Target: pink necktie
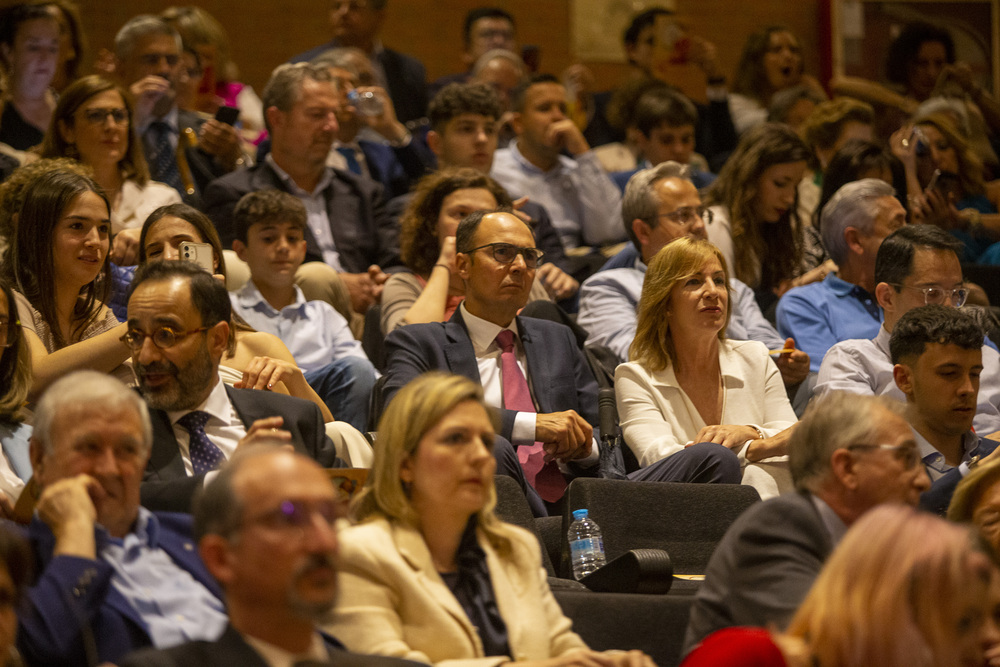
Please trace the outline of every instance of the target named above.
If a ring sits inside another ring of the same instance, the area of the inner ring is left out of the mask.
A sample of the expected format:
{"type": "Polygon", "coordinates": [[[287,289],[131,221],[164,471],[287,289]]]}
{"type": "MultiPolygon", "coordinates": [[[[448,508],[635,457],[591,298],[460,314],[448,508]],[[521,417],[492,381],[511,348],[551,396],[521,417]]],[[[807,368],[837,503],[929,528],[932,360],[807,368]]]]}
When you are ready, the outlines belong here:
{"type": "MultiPolygon", "coordinates": [[[[526,378],[517,363],[514,347],[514,333],[509,330],[503,330],[496,336],[496,341],[501,350],[502,387],[504,408],[520,412],[536,412],[526,378]]],[[[566,487],[565,479],[554,461],[545,462],[542,442],[536,442],[532,445],[524,445],[517,448],[518,458],[527,479],[543,499],[549,502],[555,502],[564,494],[566,487]]]]}

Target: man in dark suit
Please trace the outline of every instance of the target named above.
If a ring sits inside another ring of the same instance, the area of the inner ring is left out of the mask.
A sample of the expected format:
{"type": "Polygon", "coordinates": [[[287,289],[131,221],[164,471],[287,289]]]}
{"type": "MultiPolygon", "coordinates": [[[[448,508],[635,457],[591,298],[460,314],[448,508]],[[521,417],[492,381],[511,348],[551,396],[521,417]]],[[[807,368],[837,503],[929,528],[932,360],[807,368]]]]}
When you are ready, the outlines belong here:
{"type": "Polygon", "coordinates": [[[944,517],[958,483],[976,466],[995,459],[997,442],[978,436],[973,430],[980,380],[983,369],[983,329],[973,317],[964,311],[938,304],[915,307],[900,318],[893,329],[889,344],[895,384],[905,396],[910,409],[907,416],[915,434],[922,461],[932,482],[930,489],[922,495],[920,507],[944,517]]]}
{"type": "Polygon", "coordinates": [[[922,493],[930,486],[911,428],[903,416],[903,406],[893,399],[836,393],[812,404],[795,429],[789,444],[790,468],[798,493],[780,496],[754,505],[736,520],[715,549],[693,606],[685,639],[685,653],[715,630],[733,626],[773,627],[782,631],[814,582],[824,562],[850,525],[868,510],[881,503],[894,502],[916,506],[922,493]]]}
{"type": "Polygon", "coordinates": [[[327,50],[343,46],[359,48],[370,58],[375,66],[378,85],[387,89],[392,100],[396,115],[402,123],[411,123],[424,117],[428,98],[426,80],[426,71],[422,63],[410,56],[385,48],[380,41],[378,34],[384,21],[386,0],[335,0],[331,5],[329,18],[334,38],[329,42],[297,55],[289,61],[293,63],[308,61],[327,50]]]}
{"type": "Polygon", "coordinates": [[[194,491],[240,447],[258,438],[279,439],[328,468],[338,464],[333,443],[326,437],[322,415],[316,405],[304,400],[253,389],[234,389],[223,384],[217,370],[229,343],[230,300],[223,284],[193,264],[185,262],[160,262],[143,265],[135,276],[129,298],[127,339],[142,394],[149,406],[153,425],[153,451],[146,468],[142,492],[144,507],[188,512],[194,491]]]}
{"type": "Polygon", "coordinates": [[[382,185],[351,173],[327,167],[326,161],[338,129],[335,115],[340,101],[329,69],[302,63],[277,67],[262,92],[266,126],[271,134],[271,152],[262,162],[248,169],[241,169],[211,183],[204,194],[204,210],[217,226],[224,247],[229,247],[237,237],[232,220],[235,205],[244,194],[265,189],[279,189],[300,197],[308,212],[306,261],[297,272],[297,281],[308,299],[324,299],[322,288],[309,282],[329,280],[334,268],[347,291],[354,311],[362,313],[377,300],[386,277],[383,269],[400,265],[397,228],[384,209],[382,185]]]}
{"type": "Polygon", "coordinates": [[[38,578],[29,590],[19,618],[18,647],[27,664],[54,666],[115,662],[127,653],[140,647],[171,645],[181,641],[216,638],[228,622],[220,589],[204,567],[194,549],[189,515],[151,512],[140,507],[140,485],[152,443],[147,409],[139,395],[108,375],[85,370],[64,377],[50,387],[37,405],[30,449],[35,478],[41,490],[34,517],[27,530],[37,562],[38,578]]]}
{"type": "Polygon", "coordinates": [[[327,475],[310,459],[277,447],[257,446],[242,453],[210,483],[196,505],[194,521],[200,555],[207,568],[223,587],[230,616],[230,624],[217,641],[195,641],[164,650],[144,650],[119,663],[123,667],[181,667],[227,665],[262,667],[275,664],[275,656],[288,656],[283,665],[312,660],[316,664],[402,667],[415,664],[393,658],[348,653],[337,639],[317,631],[316,624],[333,608],[337,590],[337,534],[334,521],[346,514],[327,475]]]}
{"type": "Polygon", "coordinates": [[[201,193],[210,181],[236,168],[244,159],[237,133],[233,127],[191,111],[178,109],[176,102],[176,83],[181,73],[181,38],[171,26],[157,16],[141,15],[130,20],[120,29],[115,38],[116,73],[123,85],[129,88],[135,99],[135,129],[141,140],[153,179],[175,187],[186,200],[196,204],[201,193]]]}

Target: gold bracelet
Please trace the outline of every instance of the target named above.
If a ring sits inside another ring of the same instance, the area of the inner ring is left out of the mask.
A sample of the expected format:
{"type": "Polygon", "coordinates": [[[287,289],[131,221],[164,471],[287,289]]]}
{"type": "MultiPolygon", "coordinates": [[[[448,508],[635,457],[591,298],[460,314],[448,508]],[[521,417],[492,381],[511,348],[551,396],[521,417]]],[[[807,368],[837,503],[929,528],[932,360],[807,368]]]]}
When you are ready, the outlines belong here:
{"type": "Polygon", "coordinates": [[[758,427],[754,425],[746,425],[756,431],[757,435],[757,439],[765,439],[766,437],[763,431],[758,427]]]}

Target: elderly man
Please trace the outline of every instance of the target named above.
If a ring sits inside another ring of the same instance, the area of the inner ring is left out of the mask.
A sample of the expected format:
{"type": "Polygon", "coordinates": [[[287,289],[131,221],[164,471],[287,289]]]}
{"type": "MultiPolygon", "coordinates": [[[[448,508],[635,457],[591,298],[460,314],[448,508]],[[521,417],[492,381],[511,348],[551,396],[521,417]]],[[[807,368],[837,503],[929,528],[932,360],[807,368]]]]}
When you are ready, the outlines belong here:
{"type": "Polygon", "coordinates": [[[795,430],[789,446],[790,469],[798,492],[761,502],[747,510],[730,527],[712,555],[692,609],[685,639],[685,652],[713,632],[724,627],[746,625],[783,629],[805,596],[826,559],[851,524],[872,507],[889,501],[914,506],[930,485],[911,428],[902,415],[903,406],[894,400],[838,393],[813,403],[795,430]]]}
{"type": "MultiPolygon", "coordinates": [[[[461,221],[456,236],[456,268],[465,285],[465,300],[448,322],[405,326],[392,332],[386,339],[387,365],[385,390],[390,398],[411,379],[428,370],[446,370],[482,383],[487,403],[501,409],[500,435],[518,448],[518,457],[527,479],[545,501],[556,502],[565,491],[566,481],[556,462],[596,463],[597,449],[593,444],[593,425],[597,424],[597,384],[568,327],[552,322],[516,315],[526,302],[540,257],[527,223],[513,213],[479,211],[461,221]]],[[[696,446],[630,474],[630,478],[652,481],[739,482],[741,472],[735,462],[696,446]]]]}
{"type": "MultiPolygon", "coordinates": [[[[676,162],[666,161],[655,167],[638,172],[628,183],[622,205],[622,219],[629,221],[626,228],[633,245],[612,260],[618,268],[602,270],[584,282],[580,292],[580,308],[577,323],[589,332],[588,345],[602,345],[611,350],[621,363],[628,361],[628,350],[635,335],[637,309],[648,262],[661,249],[675,239],[687,236],[706,240],[706,223],[711,223],[711,213],[703,208],[697,189],[689,178],[688,168],[676,162]]],[[[795,348],[794,339],[782,339],[762,314],[751,289],[735,278],[731,278],[732,310],[726,334],[734,340],[758,340],[774,350],[793,349],[775,358],[786,385],[793,386],[801,382],[809,372],[809,355],[795,348]]]]}
{"type": "Polygon", "coordinates": [[[224,385],[219,374],[219,364],[228,347],[231,302],[223,284],[190,262],[154,262],[141,267],[134,278],[128,304],[128,330],[123,338],[131,349],[133,365],[143,397],[150,407],[153,426],[153,452],[148,462],[143,487],[143,504],[148,507],[188,512],[195,490],[242,445],[260,437],[278,437],[326,467],[338,465],[334,445],[326,435],[320,408],[308,401],[261,390],[237,389],[224,385]]]}
{"type": "MultiPolygon", "coordinates": [[[[962,246],[954,237],[939,228],[929,225],[907,225],[887,237],[879,249],[876,260],[876,297],[884,313],[884,321],[874,338],[843,341],[831,348],[821,366],[814,392],[817,397],[832,391],[845,391],[869,395],[886,395],[903,400],[904,396],[894,381],[889,339],[896,324],[907,312],[922,305],[937,304],[958,308],[963,306],[967,295],[958,254],[962,246]]],[[[982,372],[973,424],[978,435],[986,435],[1000,431],[1000,356],[988,340],[982,347],[982,372]]]]}
{"type": "Polygon", "coordinates": [[[509,147],[496,152],[491,175],[515,197],[527,196],[547,209],[566,249],[588,246],[605,246],[624,240],[625,235],[620,218],[620,191],[602,167],[580,130],[567,115],[567,91],[556,77],[549,75],[536,75],[517,88],[512,99],[513,108],[512,125],[518,138],[509,147]]]}
{"type": "Polygon", "coordinates": [[[397,116],[404,124],[421,119],[425,112],[428,98],[426,82],[426,71],[422,63],[412,57],[384,47],[379,38],[379,33],[385,18],[387,0],[335,0],[330,3],[329,20],[333,35],[331,41],[293,57],[290,62],[296,63],[310,60],[327,50],[339,47],[354,47],[363,51],[371,60],[374,66],[378,85],[388,90],[397,116]]]}
{"type": "Polygon", "coordinates": [[[347,654],[338,640],[317,631],[316,626],[333,608],[337,590],[337,536],[334,521],[346,514],[327,475],[312,460],[282,448],[260,444],[242,453],[208,485],[195,507],[194,518],[199,552],[207,568],[223,587],[231,622],[217,641],[195,641],[167,650],[147,650],[135,654],[119,664],[123,667],[188,667],[198,665],[239,665],[247,667],[265,667],[269,665],[314,664],[353,664],[391,667],[414,664],[392,658],[347,654]]]}
{"type": "Polygon", "coordinates": [[[28,594],[28,603],[20,615],[19,648],[29,665],[80,665],[116,661],[131,650],[145,646],[167,647],[192,639],[215,639],[226,626],[226,614],[219,590],[197,556],[191,538],[191,519],[188,515],[152,513],[140,507],[140,484],[151,450],[151,427],[146,407],[140,396],[107,375],[85,370],[65,377],[53,384],[38,403],[31,443],[32,465],[41,493],[28,531],[41,573],[28,594]]]}
{"type": "Polygon", "coordinates": [[[821,218],[823,244],[838,267],[837,272],[828,274],[824,281],[790,289],[778,302],[776,315],[778,331],[781,335],[794,338],[800,347],[810,355],[812,371],[818,371],[825,354],[834,344],[849,339],[874,337],[881,324],[882,315],[875,297],[875,261],[879,246],[890,233],[906,224],[906,211],[895,197],[893,187],[878,179],[864,179],[842,186],[824,207],[821,218]]]}
{"type": "Polygon", "coordinates": [[[913,428],[924,465],[932,483],[930,490],[922,495],[921,507],[944,517],[956,486],[979,463],[996,458],[991,456],[998,444],[994,441],[980,438],[972,429],[983,366],[983,330],[971,314],[938,305],[926,305],[912,309],[899,320],[893,331],[890,346],[895,383],[905,396],[909,407],[908,420],[913,428]]]}
{"type": "Polygon", "coordinates": [[[297,281],[309,299],[321,299],[330,302],[347,317],[337,299],[329,296],[329,286],[335,270],[350,296],[350,305],[355,312],[362,313],[377,300],[386,276],[381,269],[400,265],[397,228],[385,212],[381,185],[351,173],[327,167],[326,161],[338,129],[336,117],[339,101],[337,88],[327,68],[302,63],[295,65],[282,65],[275,69],[262,94],[266,124],[271,136],[271,152],[262,162],[248,169],[241,169],[211,183],[204,195],[205,211],[216,225],[224,246],[229,247],[236,238],[232,214],[237,203],[247,192],[278,188],[297,196],[307,208],[308,218],[306,263],[297,271],[297,281]]]}
{"type": "Polygon", "coordinates": [[[127,22],[115,36],[115,70],[123,85],[129,88],[135,99],[135,132],[140,137],[152,178],[170,185],[188,200],[201,194],[210,181],[235,169],[243,160],[239,137],[233,127],[190,111],[179,110],[176,103],[176,86],[181,73],[181,38],[167,22],[153,15],[140,15],[127,22]]]}

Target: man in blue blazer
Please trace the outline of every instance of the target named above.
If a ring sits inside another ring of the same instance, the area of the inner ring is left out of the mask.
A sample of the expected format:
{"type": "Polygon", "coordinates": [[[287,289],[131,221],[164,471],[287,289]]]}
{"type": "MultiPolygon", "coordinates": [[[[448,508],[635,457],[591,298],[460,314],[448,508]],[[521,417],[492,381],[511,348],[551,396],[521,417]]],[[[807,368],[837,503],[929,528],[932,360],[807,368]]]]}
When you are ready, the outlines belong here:
{"type": "Polygon", "coordinates": [[[109,375],[83,370],[65,377],[51,385],[38,404],[30,449],[34,473],[41,490],[28,532],[40,575],[28,592],[25,608],[19,614],[18,646],[28,664],[55,666],[115,662],[136,647],[169,645],[191,639],[215,639],[225,627],[227,618],[219,587],[202,565],[191,538],[191,521],[188,515],[151,512],[139,506],[139,488],[152,445],[149,418],[142,398],[109,375]]]}
{"type": "Polygon", "coordinates": [[[922,509],[944,516],[957,485],[969,470],[985,460],[993,460],[997,442],[979,437],[972,429],[977,404],[980,376],[983,371],[982,353],[983,329],[973,317],[962,310],[939,305],[926,305],[909,310],[894,326],[889,345],[895,383],[905,396],[909,407],[908,420],[913,429],[924,467],[932,482],[930,489],[922,494],[920,504],[922,509]]]}

